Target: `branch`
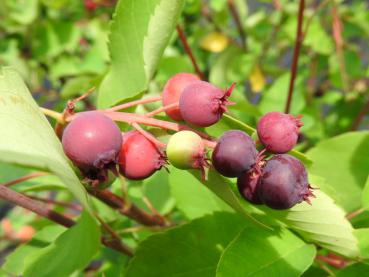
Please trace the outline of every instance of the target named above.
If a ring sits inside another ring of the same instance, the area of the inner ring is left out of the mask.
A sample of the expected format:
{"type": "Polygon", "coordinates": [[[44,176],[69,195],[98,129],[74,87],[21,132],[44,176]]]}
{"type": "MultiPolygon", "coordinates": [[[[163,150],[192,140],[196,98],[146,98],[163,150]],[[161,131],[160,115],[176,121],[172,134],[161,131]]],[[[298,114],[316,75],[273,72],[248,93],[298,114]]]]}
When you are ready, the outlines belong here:
{"type": "MultiPolygon", "coordinates": [[[[24,195],[14,191],[8,188],[3,185],[0,185],[0,199],[3,199],[19,206],[23,208],[31,211],[42,217],[46,218],[58,224],[68,228],[75,226],[76,222],[69,218],[61,214],[54,211],[48,209],[43,206],[36,201],[24,195]]],[[[100,239],[104,245],[108,247],[116,250],[124,254],[128,255],[132,254],[123,251],[123,249],[120,249],[119,246],[114,245],[110,242],[106,242],[104,238],[100,239]]]]}
{"type": "Polygon", "coordinates": [[[294,89],[294,85],[296,77],[298,61],[300,50],[304,36],[302,32],[302,26],[304,14],[305,0],[300,0],[298,16],[298,21],[296,37],[294,52],[293,57],[293,61],[291,67],[291,72],[288,96],[285,108],[285,113],[289,113],[290,111],[293,93],[294,89]]]}
{"type": "Polygon", "coordinates": [[[233,0],[229,0],[227,1],[228,7],[235,23],[241,39],[242,48],[246,51],[247,49],[246,40],[246,36],[242,26],[240,18],[233,0]]]}
{"type": "Polygon", "coordinates": [[[176,29],[180,39],[186,52],[190,59],[195,70],[195,71],[200,78],[200,79],[205,80],[206,80],[206,78],[202,71],[200,69],[195,58],[191,49],[189,45],[185,34],[181,26],[179,25],[177,25],[176,29]]]}
{"type": "Polygon", "coordinates": [[[353,123],[352,122],[351,130],[353,130],[353,131],[358,129],[361,123],[364,119],[366,114],[369,113],[369,98],[367,102],[364,106],[363,106],[353,123]]]}
{"type": "Polygon", "coordinates": [[[50,173],[44,172],[34,172],[16,179],[0,184],[6,187],[8,187],[27,180],[34,178],[43,176],[50,175],[50,173]]]}
{"type": "Polygon", "coordinates": [[[342,36],[342,25],[341,21],[339,17],[337,6],[334,0],[333,3],[333,23],[332,21],[333,36],[335,41],[336,47],[336,53],[338,58],[341,77],[342,80],[343,90],[344,93],[348,92],[349,88],[349,78],[347,73],[344,55],[344,51],[343,48],[344,44],[342,36]]]}
{"type": "Polygon", "coordinates": [[[108,190],[90,190],[89,193],[111,207],[118,210],[122,214],[144,225],[149,226],[165,226],[166,223],[161,216],[151,215],[142,210],[135,205],[131,203],[127,203],[124,199],[114,194],[108,190]]]}

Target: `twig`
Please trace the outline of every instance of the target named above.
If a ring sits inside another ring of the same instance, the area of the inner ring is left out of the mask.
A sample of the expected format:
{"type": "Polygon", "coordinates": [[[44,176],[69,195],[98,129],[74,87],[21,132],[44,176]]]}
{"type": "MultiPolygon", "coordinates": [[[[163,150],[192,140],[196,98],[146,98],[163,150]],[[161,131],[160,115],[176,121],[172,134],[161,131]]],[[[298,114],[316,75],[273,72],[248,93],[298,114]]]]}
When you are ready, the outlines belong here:
{"type": "Polygon", "coordinates": [[[121,239],[111,227],[103,220],[97,215],[95,214],[96,217],[99,221],[102,226],[110,235],[112,239],[109,239],[105,237],[102,238],[102,240],[106,245],[110,245],[110,247],[129,256],[133,256],[134,252],[133,249],[122,243],[121,239]]]}
{"type": "Polygon", "coordinates": [[[51,174],[47,172],[34,172],[16,179],[0,184],[6,187],[8,187],[16,184],[19,183],[23,182],[30,179],[39,177],[49,175],[51,174]]]}
{"type": "Polygon", "coordinates": [[[236,25],[237,29],[241,39],[242,48],[246,51],[247,49],[246,40],[246,36],[242,26],[240,18],[233,0],[229,0],[227,1],[228,7],[236,25]]]}
{"type": "Polygon", "coordinates": [[[105,110],[106,111],[117,111],[129,108],[135,106],[150,103],[159,101],[163,98],[162,97],[160,94],[159,96],[155,96],[144,98],[139,100],[133,101],[119,105],[113,107],[105,110]]]}
{"type": "Polygon", "coordinates": [[[71,203],[69,203],[48,198],[43,198],[36,196],[34,196],[26,195],[30,198],[38,201],[41,202],[48,204],[52,204],[57,205],[64,207],[66,207],[73,210],[78,211],[82,211],[82,207],[79,205],[71,203]]]}
{"type": "Polygon", "coordinates": [[[367,102],[364,106],[363,106],[353,123],[352,122],[351,130],[357,130],[359,127],[361,123],[364,119],[366,114],[368,114],[369,112],[369,98],[367,102]]]}
{"type": "Polygon", "coordinates": [[[365,213],[365,209],[359,208],[361,209],[359,209],[348,214],[346,216],[347,219],[350,220],[363,213],[364,211],[365,213]]]}
{"type": "MultiPolygon", "coordinates": [[[[42,205],[38,203],[34,200],[24,195],[14,191],[8,188],[3,185],[0,185],[0,199],[3,199],[19,206],[23,208],[31,211],[42,217],[46,218],[58,224],[68,228],[72,227],[76,224],[73,220],[63,215],[52,210],[47,209],[42,205]]],[[[102,243],[108,247],[116,250],[124,254],[127,254],[114,245],[106,242],[102,239],[102,243]]]]}
{"type": "Polygon", "coordinates": [[[131,203],[127,205],[126,201],[122,198],[114,194],[108,190],[90,190],[89,193],[97,198],[109,206],[118,210],[122,214],[144,225],[149,226],[165,226],[165,222],[162,218],[155,215],[151,215],[142,210],[135,205],[131,203]]]}
{"type": "Polygon", "coordinates": [[[346,69],[343,47],[344,45],[342,35],[342,25],[341,21],[339,17],[337,6],[334,0],[333,2],[333,10],[332,8],[333,16],[332,28],[333,30],[333,36],[335,41],[336,47],[336,53],[338,58],[341,77],[342,80],[343,90],[344,93],[347,93],[349,89],[349,78],[346,69]]]}
{"type": "Polygon", "coordinates": [[[304,14],[305,0],[300,0],[298,16],[298,23],[297,28],[295,45],[293,57],[293,61],[291,67],[291,72],[288,96],[285,108],[285,113],[289,113],[290,111],[293,93],[294,89],[294,85],[296,77],[298,61],[300,50],[302,43],[303,39],[302,26],[304,14]]]}
{"type": "Polygon", "coordinates": [[[170,105],[163,106],[157,109],[145,114],[145,116],[150,117],[154,116],[162,112],[175,108],[179,106],[179,104],[177,101],[176,103],[168,104],[170,105]]]}
{"type": "Polygon", "coordinates": [[[76,223],[72,219],[65,217],[65,216],[51,210],[46,209],[43,205],[40,204],[28,197],[24,195],[14,191],[8,188],[3,185],[0,185],[0,198],[15,204],[33,212],[41,216],[49,219],[55,222],[68,228],[74,225],[76,223]]]}
{"type": "Polygon", "coordinates": [[[177,32],[182,43],[185,51],[189,57],[195,70],[195,71],[200,78],[200,79],[205,80],[206,80],[206,78],[202,71],[200,69],[197,62],[189,45],[185,34],[181,26],[177,24],[176,28],[177,32]]]}
{"type": "Polygon", "coordinates": [[[318,6],[314,9],[313,13],[307,20],[307,24],[306,22],[305,28],[303,33],[304,37],[305,38],[307,34],[312,22],[314,18],[320,10],[328,4],[328,3],[333,0],[323,0],[325,1],[321,1],[318,6]]]}
{"type": "Polygon", "coordinates": [[[166,144],[160,141],[156,138],[150,133],[141,128],[138,124],[134,122],[133,124],[132,122],[132,126],[139,132],[155,145],[158,149],[160,152],[160,148],[165,148],[166,146],[166,144]]]}

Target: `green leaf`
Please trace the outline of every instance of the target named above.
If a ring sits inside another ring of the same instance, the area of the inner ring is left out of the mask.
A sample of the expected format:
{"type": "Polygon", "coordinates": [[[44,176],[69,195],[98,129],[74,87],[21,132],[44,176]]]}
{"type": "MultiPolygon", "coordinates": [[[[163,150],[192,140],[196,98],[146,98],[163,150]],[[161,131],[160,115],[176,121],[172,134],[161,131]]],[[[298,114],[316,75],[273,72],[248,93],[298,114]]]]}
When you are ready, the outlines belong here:
{"type": "Polygon", "coordinates": [[[95,220],[87,213],[83,213],[77,224],[60,235],[53,243],[26,259],[26,266],[24,276],[34,277],[52,276],[59,277],[68,276],[76,270],[81,269],[88,265],[88,264],[100,247],[100,229],[95,220]]]}
{"type": "Polygon", "coordinates": [[[85,207],[89,207],[86,192],[75,174],[63,152],[61,144],[47,120],[41,112],[18,73],[14,70],[5,66],[0,73],[0,124],[2,127],[0,130],[0,161],[28,167],[32,167],[47,171],[51,171],[63,181],[74,195],[85,207]]]}
{"type": "Polygon", "coordinates": [[[337,193],[341,201],[337,203],[342,206],[347,212],[353,211],[361,207],[362,190],[368,177],[369,151],[369,131],[353,132],[343,134],[320,142],[313,148],[308,151],[307,156],[315,162],[310,168],[310,173],[324,177],[328,183],[332,186],[337,193]]]}
{"type": "Polygon", "coordinates": [[[112,105],[125,99],[130,98],[147,89],[148,83],[155,71],[162,54],[171,36],[183,6],[184,0],[154,0],[150,1],[140,0],[127,0],[118,2],[111,27],[109,51],[110,49],[112,64],[111,69],[101,85],[97,104],[101,107],[107,107],[112,105]]]}
{"type": "MultiPolygon", "coordinates": [[[[273,84],[269,89],[265,91],[261,103],[260,101],[259,110],[264,114],[273,111],[278,111],[283,112],[286,104],[288,94],[288,90],[290,78],[290,73],[285,73],[275,80],[273,84]]],[[[304,80],[303,76],[299,75],[296,79],[294,90],[294,96],[292,100],[291,107],[291,113],[296,115],[300,113],[305,106],[304,91],[305,87],[304,80]]]]}
{"type": "Polygon", "coordinates": [[[169,180],[172,194],[176,201],[176,207],[184,213],[187,218],[192,219],[196,218],[201,217],[207,214],[210,214],[216,211],[231,211],[230,207],[223,201],[218,197],[211,192],[197,179],[193,175],[187,171],[181,170],[174,168],[170,168],[169,180]]]}
{"type": "Polygon", "coordinates": [[[6,258],[6,261],[2,268],[9,273],[16,275],[21,275],[24,271],[26,258],[37,253],[41,249],[47,246],[59,236],[63,232],[67,229],[63,227],[58,225],[52,225],[44,228],[33,236],[32,240],[23,245],[20,246],[6,258]]]}
{"type": "Polygon", "coordinates": [[[361,276],[365,276],[368,274],[369,270],[369,265],[364,263],[355,263],[337,272],[335,276],[340,277],[357,276],[357,277],[361,276]]]}
{"type": "Polygon", "coordinates": [[[216,214],[203,217],[195,220],[189,223],[169,230],[163,233],[151,236],[140,244],[126,271],[126,277],[147,276],[153,277],[157,276],[208,277],[214,277],[217,264],[222,252],[232,239],[244,228],[248,226],[243,217],[236,214],[222,213],[214,213],[216,214]]]}
{"type": "Polygon", "coordinates": [[[359,229],[355,229],[354,233],[358,240],[359,244],[358,244],[359,246],[361,257],[365,259],[369,259],[369,228],[363,228],[359,229]]]}
{"type": "MultiPolygon", "coordinates": [[[[243,199],[238,192],[237,185],[228,179],[221,176],[212,170],[209,170],[208,181],[203,183],[206,186],[227,203],[236,211],[243,214],[252,219],[253,217],[250,212],[261,211],[270,217],[279,221],[298,233],[306,240],[317,244],[327,249],[348,257],[358,257],[359,253],[357,240],[353,234],[353,229],[350,223],[345,217],[345,212],[332,201],[328,196],[318,189],[314,191],[316,198],[312,199],[312,205],[305,203],[299,204],[290,209],[281,211],[273,210],[263,206],[253,206],[243,199]]],[[[312,177],[309,182],[319,187],[318,180],[312,177]]]]}
{"type": "Polygon", "coordinates": [[[363,208],[368,210],[369,208],[369,174],[368,177],[364,186],[364,188],[362,194],[362,204],[363,208]]]}
{"type": "Polygon", "coordinates": [[[222,255],[217,268],[217,277],[225,277],[232,276],[236,277],[253,276],[300,276],[313,262],[316,252],[314,245],[308,245],[289,231],[285,229],[270,231],[257,228],[246,228],[229,244],[222,255]]]}

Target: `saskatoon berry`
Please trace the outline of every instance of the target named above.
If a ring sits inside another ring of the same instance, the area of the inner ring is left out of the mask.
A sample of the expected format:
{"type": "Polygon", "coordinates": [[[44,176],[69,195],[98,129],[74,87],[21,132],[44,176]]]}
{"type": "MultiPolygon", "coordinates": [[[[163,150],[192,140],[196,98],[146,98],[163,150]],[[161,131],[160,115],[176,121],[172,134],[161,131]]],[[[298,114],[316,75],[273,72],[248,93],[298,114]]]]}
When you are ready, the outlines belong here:
{"type": "MultiPolygon", "coordinates": [[[[199,77],[193,74],[189,73],[178,73],[167,81],[162,94],[162,99],[163,107],[174,103],[178,103],[182,92],[185,87],[192,82],[199,80],[199,77]]],[[[180,112],[179,107],[175,107],[177,108],[172,108],[165,111],[168,116],[174,120],[178,121],[182,121],[183,119],[180,112]]]]}
{"type": "Polygon", "coordinates": [[[269,151],[275,153],[285,153],[289,151],[296,145],[298,138],[299,132],[299,128],[303,125],[301,122],[299,117],[295,117],[291,115],[278,112],[271,112],[264,115],[259,121],[257,125],[257,131],[260,141],[265,147],[269,151]]]}
{"type": "Polygon", "coordinates": [[[122,142],[122,138],[120,130],[116,124],[108,117],[96,111],[81,112],[68,124],[63,133],[62,139],[62,143],[65,154],[72,160],[74,164],[80,168],[85,173],[94,169],[101,169],[106,168],[110,165],[116,163],[122,142]]]}
{"type": "Polygon", "coordinates": [[[313,195],[310,189],[310,186],[308,182],[307,173],[303,164],[297,159],[287,154],[279,154],[281,155],[276,155],[267,161],[265,165],[262,169],[262,174],[259,181],[258,190],[258,196],[263,203],[273,209],[287,209],[305,200],[305,201],[309,202],[309,196],[313,195]]]}
{"type": "Polygon", "coordinates": [[[250,170],[245,172],[239,177],[238,176],[237,183],[238,189],[241,195],[242,196],[249,202],[253,204],[262,204],[262,202],[260,198],[259,199],[258,191],[260,184],[260,176],[254,170],[250,170]]]}
{"type": "Polygon", "coordinates": [[[259,151],[256,150],[254,141],[245,133],[241,131],[236,130],[232,130],[224,133],[219,140],[213,152],[212,157],[212,162],[215,169],[221,174],[227,177],[237,177],[243,173],[244,171],[248,171],[255,163],[259,151]]]}
{"type": "Polygon", "coordinates": [[[166,150],[169,162],[174,166],[180,169],[191,169],[191,168],[204,170],[204,168],[207,164],[205,157],[205,146],[203,141],[199,135],[191,131],[180,131],[171,136],[168,142],[166,150]]]}
{"type": "Polygon", "coordinates": [[[223,113],[227,111],[226,105],[233,104],[226,99],[230,96],[234,86],[233,84],[230,89],[224,91],[205,81],[195,81],[185,87],[180,97],[179,106],[182,117],[187,122],[198,126],[205,127],[212,125],[219,121],[223,113]]]}
{"type": "Polygon", "coordinates": [[[165,164],[165,160],[164,156],[158,149],[154,144],[138,131],[131,131],[123,134],[123,142],[121,146],[121,150],[119,156],[119,165],[120,173],[124,176],[129,179],[136,180],[141,180],[146,178],[152,175],[156,171],[160,169],[165,164]]]}

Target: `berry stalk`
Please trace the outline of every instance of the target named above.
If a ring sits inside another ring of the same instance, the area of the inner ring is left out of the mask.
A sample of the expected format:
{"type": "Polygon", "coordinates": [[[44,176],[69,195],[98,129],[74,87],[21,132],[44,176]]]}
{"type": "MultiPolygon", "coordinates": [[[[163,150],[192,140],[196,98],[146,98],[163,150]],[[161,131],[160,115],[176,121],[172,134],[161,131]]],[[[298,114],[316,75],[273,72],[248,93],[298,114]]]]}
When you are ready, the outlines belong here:
{"type": "Polygon", "coordinates": [[[117,111],[140,105],[156,102],[161,100],[162,98],[160,95],[159,96],[155,96],[144,98],[139,100],[133,101],[119,105],[104,110],[110,112],[117,111]]]}

